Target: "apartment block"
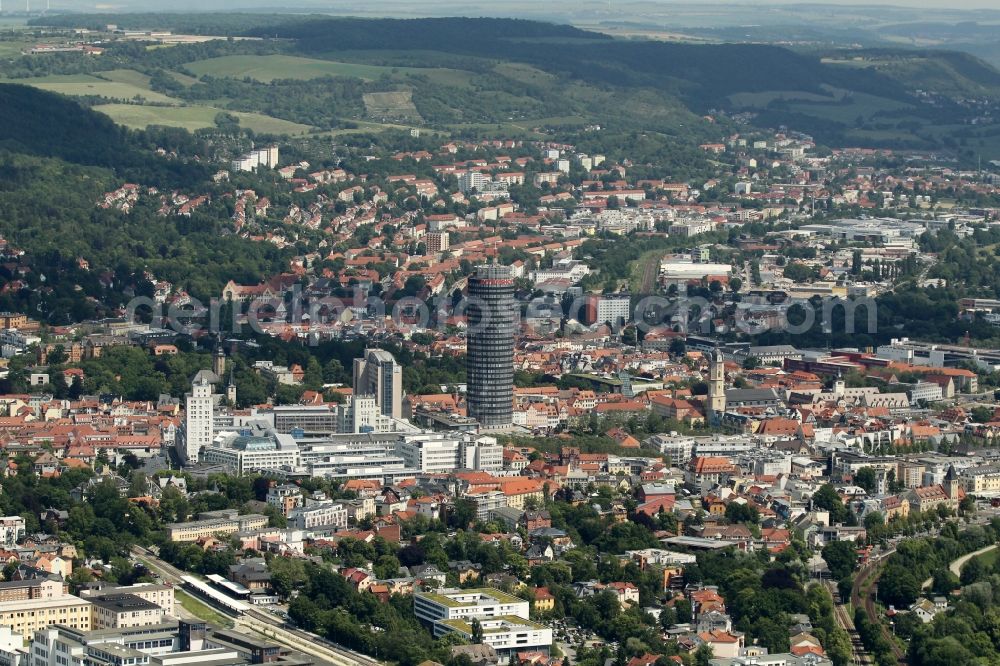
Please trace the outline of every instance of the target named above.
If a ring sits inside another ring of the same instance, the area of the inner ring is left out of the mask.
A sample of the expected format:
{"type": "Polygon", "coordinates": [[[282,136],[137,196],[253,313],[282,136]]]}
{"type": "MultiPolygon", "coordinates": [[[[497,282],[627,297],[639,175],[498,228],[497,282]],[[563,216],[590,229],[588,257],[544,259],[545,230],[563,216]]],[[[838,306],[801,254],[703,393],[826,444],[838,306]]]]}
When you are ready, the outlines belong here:
{"type": "Polygon", "coordinates": [[[92,627],[92,605],[89,601],[70,595],[63,595],[59,597],[0,602],[0,625],[10,626],[14,632],[19,633],[26,639],[30,639],[35,632],[57,624],[77,629],[88,630],[92,627]]]}
{"type": "Polygon", "coordinates": [[[171,541],[195,541],[203,537],[216,536],[225,536],[241,531],[247,531],[261,529],[267,526],[269,521],[268,517],[260,514],[251,514],[237,515],[236,510],[224,510],[215,512],[207,512],[199,515],[201,519],[184,523],[171,523],[166,526],[167,534],[171,541]]]}

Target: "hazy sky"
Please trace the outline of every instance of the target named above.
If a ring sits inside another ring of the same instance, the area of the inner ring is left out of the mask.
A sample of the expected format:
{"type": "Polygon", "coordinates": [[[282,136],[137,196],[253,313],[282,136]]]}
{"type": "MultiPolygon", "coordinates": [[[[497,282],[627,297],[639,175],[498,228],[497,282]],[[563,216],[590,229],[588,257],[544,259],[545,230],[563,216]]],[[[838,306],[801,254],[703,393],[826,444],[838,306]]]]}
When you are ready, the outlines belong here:
{"type": "MultiPolygon", "coordinates": [[[[733,4],[742,6],[788,4],[862,5],[873,8],[879,5],[910,6],[926,9],[992,9],[1000,11],[1000,0],[875,0],[769,0],[706,0],[702,3],[695,0],[611,0],[613,5],[631,5],[648,3],[666,5],[733,4]]],[[[210,9],[245,8],[257,6],[286,7],[292,9],[298,7],[334,7],[355,4],[361,4],[370,10],[374,7],[366,2],[355,3],[350,0],[207,0],[200,5],[210,9]]],[[[168,11],[174,3],[170,1],[160,2],[153,0],[50,0],[52,8],[72,8],[81,10],[108,9],[118,7],[150,6],[168,11]]],[[[452,5],[467,7],[481,6],[486,11],[501,9],[508,4],[520,5],[523,0],[517,0],[509,3],[505,0],[429,0],[426,4],[440,8],[452,5]]],[[[556,0],[550,4],[564,11],[567,4],[574,4],[563,0],[556,0]]],[[[424,3],[417,0],[407,0],[406,4],[413,3],[415,9],[424,3]]],[[[7,0],[7,5],[16,6],[20,4],[17,0],[7,0]]],[[[188,5],[197,4],[182,0],[176,4],[188,5]]],[[[41,0],[35,0],[34,4],[40,4],[41,0]]],[[[581,4],[590,4],[585,0],[581,4]]]]}

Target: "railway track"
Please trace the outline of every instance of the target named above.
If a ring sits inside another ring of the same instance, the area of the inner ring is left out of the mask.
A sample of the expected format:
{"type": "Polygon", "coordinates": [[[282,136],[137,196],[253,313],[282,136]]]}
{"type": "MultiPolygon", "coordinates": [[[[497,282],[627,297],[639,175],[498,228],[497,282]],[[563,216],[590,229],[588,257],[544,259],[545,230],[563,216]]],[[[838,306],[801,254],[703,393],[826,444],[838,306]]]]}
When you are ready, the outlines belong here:
{"type": "Polygon", "coordinates": [[[859,572],[854,581],[851,592],[851,603],[854,608],[863,607],[870,622],[877,626],[891,647],[895,659],[900,666],[908,665],[905,652],[898,644],[894,637],[878,615],[871,589],[876,584],[881,573],[880,562],[896,551],[892,549],[881,555],[875,560],[865,565],[859,572]],[[867,590],[863,597],[862,590],[867,590]]]}
{"type": "MultiPolygon", "coordinates": [[[[304,631],[274,617],[262,610],[256,608],[252,608],[235,620],[237,624],[291,648],[311,655],[338,666],[385,666],[383,662],[345,648],[320,636],[304,631]]],[[[132,550],[133,555],[165,580],[178,587],[184,587],[183,578],[189,574],[160,559],[153,553],[147,549],[135,545],[132,550]]],[[[211,599],[198,598],[204,602],[213,605],[211,599]]],[[[231,609],[216,608],[231,615],[231,609]]]]}
{"type": "MultiPolygon", "coordinates": [[[[838,626],[846,632],[851,640],[852,654],[852,663],[856,666],[867,666],[874,663],[872,657],[867,652],[854,625],[853,621],[848,610],[849,606],[834,602],[834,616],[838,626]]],[[[836,586],[832,583],[827,582],[827,586],[830,590],[832,595],[836,590],[836,586]]]]}

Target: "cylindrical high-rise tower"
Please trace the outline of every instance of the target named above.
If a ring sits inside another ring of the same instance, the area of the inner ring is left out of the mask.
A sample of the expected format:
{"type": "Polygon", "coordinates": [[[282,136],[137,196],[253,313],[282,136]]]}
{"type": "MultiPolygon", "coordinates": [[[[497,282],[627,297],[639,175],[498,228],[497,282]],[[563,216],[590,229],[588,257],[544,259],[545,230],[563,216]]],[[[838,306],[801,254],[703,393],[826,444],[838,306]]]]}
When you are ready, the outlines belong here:
{"type": "Polygon", "coordinates": [[[467,416],[477,419],[484,428],[499,428],[511,425],[513,420],[513,357],[515,340],[516,312],[514,297],[514,279],[509,268],[496,265],[479,266],[468,282],[469,303],[466,311],[469,330],[467,338],[467,416]]]}

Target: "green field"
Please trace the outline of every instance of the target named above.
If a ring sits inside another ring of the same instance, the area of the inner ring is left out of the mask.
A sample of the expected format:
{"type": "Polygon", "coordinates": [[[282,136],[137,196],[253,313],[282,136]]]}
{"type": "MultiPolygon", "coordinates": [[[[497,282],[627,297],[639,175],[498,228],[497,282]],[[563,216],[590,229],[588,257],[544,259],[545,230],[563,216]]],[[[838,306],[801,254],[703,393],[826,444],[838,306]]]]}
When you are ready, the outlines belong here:
{"type": "Polygon", "coordinates": [[[20,55],[21,51],[30,43],[19,39],[5,39],[0,42],[0,56],[5,57],[14,57],[20,55]]]}
{"type": "MultiPolygon", "coordinates": [[[[162,107],[122,104],[95,105],[94,109],[106,114],[119,124],[134,128],[142,128],[152,125],[159,125],[183,128],[191,131],[214,126],[215,116],[224,110],[207,106],[162,107]]],[[[312,127],[259,114],[227,111],[240,119],[241,125],[258,133],[273,134],[302,134],[310,131],[312,127]]]]}
{"type": "Polygon", "coordinates": [[[556,76],[526,64],[508,62],[510,63],[499,63],[494,67],[494,71],[503,76],[515,80],[530,84],[538,84],[553,85],[558,80],[556,76]]]}
{"type": "Polygon", "coordinates": [[[649,250],[633,263],[630,271],[629,288],[633,294],[653,294],[656,288],[660,264],[665,252],[661,250],[649,250]]]}
{"type": "Polygon", "coordinates": [[[450,85],[465,85],[471,75],[466,72],[441,68],[394,67],[333,61],[285,55],[268,55],[264,56],[240,55],[219,57],[187,63],[184,67],[199,76],[209,75],[215,77],[243,79],[248,78],[265,83],[280,79],[297,79],[306,80],[329,76],[353,77],[368,80],[376,80],[384,76],[400,78],[410,74],[427,76],[435,82],[450,85]]]}
{"type": "Polygon", "coordinates": [[[389,69],[380,67],[327,61],[293,56],[279,55],[256,56],[252,55],[239,55],[218,57],[189,63],[184,67],[197,75],[240,79],[249,78],[265,83],[278,79],[301,79],[305,80],[327,76],[349,76],[372,80],[378,78],[389,69]]]}
{"type": "Polygon", "coordinates": [[[736,105],[742,107],[765,108],[775,100],[814,102],[831,102],[842,99],[846,91],[838,90],[831,90],[831,95],[825,95],[804,91],[781,91],[747,92],[730,95],[729,99],[736,105]]]}
{"type": "Polygon", "coordinates": [[[160,93],[149,90],[147,77],[131,70],[115,70],[98,75],[113,80],[105,80],[97,76],[81,74],[77,75],[56,75],[19,79],[10,79],[0,80],[3,83],[14,83],[32,86],[37,88],[70,96],[95,96],[118,100],[131,100],[139,97],[149,102],[169,104],[177,101],[160,93]]]}
{"type": "MultiPolygon", "coordinates": [[[[365,133],[377,133],[392,129],[399,130],[422,129],[418,126],[392,123],[378,123],[351,119],[350,122],[356,127],[349,129],[337,129],[321,132],[321,135],[335,136],[365,133]]],[[[435,130],[421,130],[433,135],[447,136],[446,132],[435,130]]]]}
{"type": "Polygon", "coordinates": [[[993,549],[975,558],[988,569],[991,570],[995,567],[997,561],[1000,556],[1000,549],[993,549]]]}
{"type": "Polygon", "coordinates": [[[412,91],[397,91],[395,92],[383,92],[363,93],[363,99],[367,113],[372,116],[399,119],[411,119],[420,120],[420,116],[412,100],[412,91]]]}
{"type": "Polygon", "coordinates": [[[173,71],[167,71],[167,74],[176,81],[180,83],[186,87],[189,87],[194,84],[198,82],[198,79],[173,71]]]}

